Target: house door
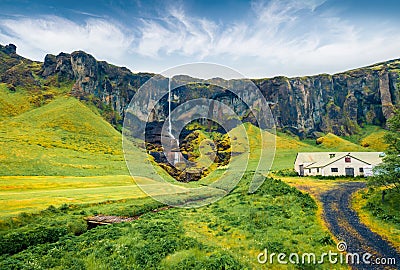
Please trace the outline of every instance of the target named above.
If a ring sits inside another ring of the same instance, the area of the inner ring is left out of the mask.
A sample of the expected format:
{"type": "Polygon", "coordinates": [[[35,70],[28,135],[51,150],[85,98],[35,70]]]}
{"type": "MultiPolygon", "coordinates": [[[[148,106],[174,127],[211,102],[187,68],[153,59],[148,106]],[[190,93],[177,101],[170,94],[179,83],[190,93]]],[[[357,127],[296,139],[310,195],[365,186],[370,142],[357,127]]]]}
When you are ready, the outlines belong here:
{"type": "Polygon", "coordinates": [[[345,174],[346,176],[350,176],[354,177],[354,168],[345,168],[345,174]]]}
{"type": "Polygon", "coordinates": [[[302,165],[299,166],[300,176],[304,176],[304,166],[302,165]]]}

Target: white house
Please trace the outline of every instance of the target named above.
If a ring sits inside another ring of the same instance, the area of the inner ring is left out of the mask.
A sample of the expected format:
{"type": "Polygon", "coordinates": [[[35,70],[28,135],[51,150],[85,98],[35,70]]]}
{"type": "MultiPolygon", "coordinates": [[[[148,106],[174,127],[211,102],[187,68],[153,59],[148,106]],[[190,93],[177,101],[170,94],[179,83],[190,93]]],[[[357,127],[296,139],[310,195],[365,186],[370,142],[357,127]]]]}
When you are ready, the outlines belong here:
{"type": "Polygon", "coordinates": [[[319,175],[324,176],[372,176],[372,168],[381,163],[383,158],[386,155],[382,152],[301,152],[297,154],[294,166],[295,171],[301,176],[315,176],[319,175]]]}

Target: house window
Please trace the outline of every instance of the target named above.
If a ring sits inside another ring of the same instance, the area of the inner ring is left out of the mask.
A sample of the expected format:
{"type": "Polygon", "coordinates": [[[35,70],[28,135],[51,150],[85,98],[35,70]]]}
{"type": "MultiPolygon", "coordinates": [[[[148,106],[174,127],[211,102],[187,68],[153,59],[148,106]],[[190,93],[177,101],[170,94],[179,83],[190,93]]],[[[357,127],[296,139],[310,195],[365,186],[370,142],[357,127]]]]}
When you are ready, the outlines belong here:
{"type": "Polygon", "coordinates": [[[338,168],[331,168],[331,172],[338,172],[338,168]]]}
{"type": "Polygon", "coordinates": [[[309,173],[311,173],[311,169],[309,169],[309,173]]]}
{"type": "Polygon", "coordinates": [[[363,168],[359,168],[359,172],[362,173],[364,172],[363,168]]]}
{"type": "Polygon", "coordinates": [[[319,173],[319,168],[317,168],[317,173],[319,173]]]}
{"type": "Polygon", "coordinates": [[[345,157],[345,162],[347,163],[351,163],[351,158],[349,157],[345,157]]]}
{"type": "Polygon", "coordinates": [[[328,155],[331,157],[329,158],[334,158],[336,156],[334,155],[336,154],[332,153],[328,155]]]}

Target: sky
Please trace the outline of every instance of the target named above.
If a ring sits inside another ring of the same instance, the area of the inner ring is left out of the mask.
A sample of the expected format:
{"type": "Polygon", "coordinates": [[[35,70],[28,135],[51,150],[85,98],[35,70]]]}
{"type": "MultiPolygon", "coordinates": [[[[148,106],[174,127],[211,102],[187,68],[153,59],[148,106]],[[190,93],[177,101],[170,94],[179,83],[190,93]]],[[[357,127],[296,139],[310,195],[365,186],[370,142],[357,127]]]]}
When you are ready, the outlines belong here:
{"type": "Polygon", "coordinates": [[[135,72],[150,72],[159,73],[173,66],[196,62],[209,62],[227,66],[250,78],[260,78],[278,76],[301,76],[325,73],[335,73],[400,57],[400,3],[396,0],[392,1],[332,0],[310,0],[208,1],[183,0],[173,1],[131,1],[109,0],[85,1],[55,1],[1,0],[0,5],[0,44],[14,43],[20,55],[35,60],[42,61],[47,53],[55,54],[83,50],[101,60],[120,66],[124,66],[135,72]]]}

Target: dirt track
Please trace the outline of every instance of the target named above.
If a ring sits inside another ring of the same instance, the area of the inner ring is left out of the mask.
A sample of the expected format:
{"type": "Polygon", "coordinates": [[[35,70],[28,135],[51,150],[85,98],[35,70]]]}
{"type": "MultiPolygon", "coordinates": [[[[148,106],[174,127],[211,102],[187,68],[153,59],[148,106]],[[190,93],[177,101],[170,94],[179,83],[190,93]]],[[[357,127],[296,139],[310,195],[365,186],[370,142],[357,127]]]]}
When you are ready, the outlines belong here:
{"type": "Polygon", "coordinates": [[[339,185],[333,189],[326,192],[320,195],[321,202],[323,203],[324,217],[331,231],[339,241],[344,241],[347,245],[347,252],[360,254],[360,264],[355,264],[351,265],[353,269],[400,269],[400,254],[386,241],[377,234],[373,232],[361,223],[355,211],[350,208],[352,193],[366,186],[364,182],[347,182],[339,185]],[[367,252],[373,255],[369,261],[373,261],[377,258],[396,258],[396,265],[370,265],[362,263],[362,254],[367,252]]]}

